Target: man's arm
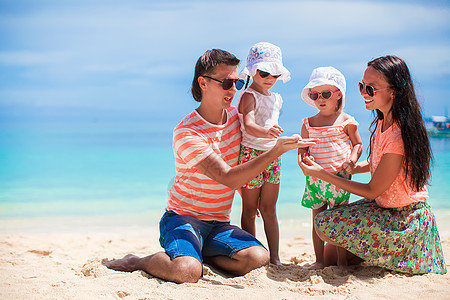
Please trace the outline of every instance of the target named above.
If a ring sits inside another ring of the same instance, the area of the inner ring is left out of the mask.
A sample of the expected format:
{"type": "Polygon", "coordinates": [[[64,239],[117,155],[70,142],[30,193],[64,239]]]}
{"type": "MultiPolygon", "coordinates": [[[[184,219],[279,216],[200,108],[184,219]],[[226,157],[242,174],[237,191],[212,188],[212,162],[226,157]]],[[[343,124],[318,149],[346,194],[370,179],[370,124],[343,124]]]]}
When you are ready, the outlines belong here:
{"type": "Polygon", "coordinates": [[[280,137],[274,147],[261,155],[243,164],[231,168],[220,156],[215,153],[211,154],[196,165],[196,168],[201,172],[212,179],[229,187],[235,189],[239,188],[263,171],[271,162],[284,153],[290,150],[304,147],[308,147],[315,144],[316,140],[310,139],[302,139],[297,135],[289,137],[280,137]]]}

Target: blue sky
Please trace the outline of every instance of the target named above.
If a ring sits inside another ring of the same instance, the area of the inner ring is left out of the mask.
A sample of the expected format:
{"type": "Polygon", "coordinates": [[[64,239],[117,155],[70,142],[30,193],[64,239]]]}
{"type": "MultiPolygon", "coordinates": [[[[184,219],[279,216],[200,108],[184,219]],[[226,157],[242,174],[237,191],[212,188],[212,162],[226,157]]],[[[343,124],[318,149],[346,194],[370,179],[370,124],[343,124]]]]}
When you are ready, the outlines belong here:
{"type": "Polygon", "coordinates": [[[240,68],[244,65],[249,48],[256,42],[269,41],[282,48],[284,65],[291,71],[292,80],[285,84],[280,82],[273,88],[284,97],[284,126],[292,126],[304,117],[316,112],[301,100],[300,93],[314,67],[331,65],[342,71],[348,80],[346,111],[360,118],[370,118],[355,85],[361,78],[367,62],[373,58],[388,54],[398,55],[404,59],[410,68],[425,115],[443,114],[450,98],[450,5],[448,1],[262,1],[116,1],[46,1],[0,0],[0,118],[70,116],[74,118],[95,114],[128,119],[153,118],[172,125],[196,106],[189,93],[194,65],[198,57],[207,49],[218,48],[228,50],[242,60],[240,68]]]}

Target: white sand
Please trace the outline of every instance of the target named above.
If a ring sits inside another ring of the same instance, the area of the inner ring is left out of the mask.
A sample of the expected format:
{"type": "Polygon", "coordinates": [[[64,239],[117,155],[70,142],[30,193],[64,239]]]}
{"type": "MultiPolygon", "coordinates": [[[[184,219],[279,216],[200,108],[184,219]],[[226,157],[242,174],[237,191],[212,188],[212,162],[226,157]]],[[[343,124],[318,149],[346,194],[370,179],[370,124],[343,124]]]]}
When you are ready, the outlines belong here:
{"type": "MultiPolygon", "coordinates": [[[[278,267],[272,266],[257,269],[242,277],[229,277],[207,266],[204,267],[204,277],[196,284],[175,284],[151,277],[143,272],[126,273],[109,270],[101,264],[104,259],[119,258],[128,253],[144,256],[161,250],[159,245],[157,223],[159,216],[142,214],[138,216],[91,218],[0,219],[0,299],[205,299],[402,299],[450,299],[450,274],[440,275],[433,274],[410,276],[370,266],[360,266],[350,273],[331,266],[317,272],[306,269],[314,260],[308,224],[303,221],[281,221],[280,255],[283,265],[278,267]]],[[[450,229],[447,214],[437,218],[445,256],[448,267],[450,260],[450,229]]],[[[265,242],[259,222],[258,237],[265,242]]]]}

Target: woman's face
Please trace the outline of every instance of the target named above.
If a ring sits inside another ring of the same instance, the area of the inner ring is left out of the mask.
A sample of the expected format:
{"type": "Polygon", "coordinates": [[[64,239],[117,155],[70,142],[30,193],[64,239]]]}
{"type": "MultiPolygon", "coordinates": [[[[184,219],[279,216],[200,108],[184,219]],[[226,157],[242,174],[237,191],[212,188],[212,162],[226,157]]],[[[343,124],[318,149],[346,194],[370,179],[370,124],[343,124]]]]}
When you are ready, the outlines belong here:
{"type": "Polygon", "coordinates": [[[386,116],[392,107],[394,96],[394,90],[391,89],[389,84],[383,74],[378,71],[372,67],[368,66],[365,71],[362,80],[363,87],[361,93],[365,101],[365,105],[367,110],[373,110],[377,109],[381,111],[386,116]],[[373,97],[369,95],[366,90],[366,86],[371,86],[374,91],[373,97]]]}

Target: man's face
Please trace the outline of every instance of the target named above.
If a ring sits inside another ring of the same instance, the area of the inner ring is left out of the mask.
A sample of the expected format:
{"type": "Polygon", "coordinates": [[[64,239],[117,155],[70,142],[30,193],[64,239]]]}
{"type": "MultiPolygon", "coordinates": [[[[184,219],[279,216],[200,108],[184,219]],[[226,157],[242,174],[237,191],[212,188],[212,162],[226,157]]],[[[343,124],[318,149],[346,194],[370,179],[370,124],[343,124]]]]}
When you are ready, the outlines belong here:
{"type": "Polygon", "coordinates": [[[209,76],[217,80],[210,79],[205,77],[199,77],[199,80],[201,80],[200,85],[202,88],[202,101],[208,101],[212,105],[218,108],[226,109],[226,108],[230,107],[235,94],[237,91],[236,86],[234,83],[231,88],[227,90],[224,90],[221,83],[215,80],[222,81],[225,79],[238,79],[237,66],[226,65],[224,64],[220,64],[215,68],[215,72],[209,76]]]}

